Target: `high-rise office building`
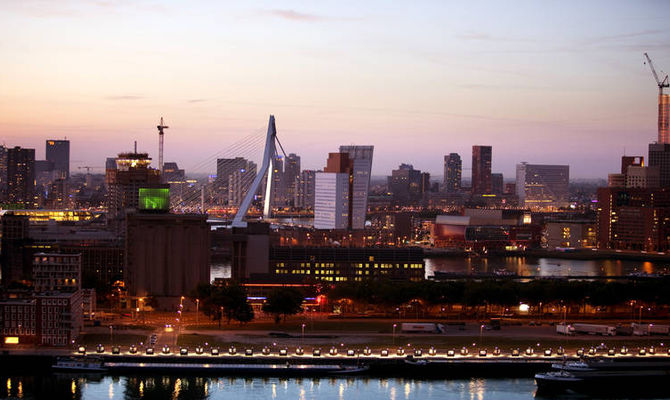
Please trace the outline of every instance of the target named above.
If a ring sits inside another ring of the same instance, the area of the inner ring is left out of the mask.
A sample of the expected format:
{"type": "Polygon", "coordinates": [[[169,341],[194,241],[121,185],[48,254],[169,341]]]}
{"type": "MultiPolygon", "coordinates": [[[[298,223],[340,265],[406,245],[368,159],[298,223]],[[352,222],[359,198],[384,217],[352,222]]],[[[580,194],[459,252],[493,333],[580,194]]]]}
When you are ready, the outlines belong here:
{"type": "Polygon", "coordinates": [[[665,144],[670,144],[670,94],[663,94],[659,96],[658,126],[658,143],[665,144]]]}
{"type": "Polygon", "coordinates": [[[68,179],[70,170],[70,140],[55,140],[51,139],[46,141],[46,160],[53,162],[54,170],[56,174],[55,178],[61,178],[68,179]]]}
{"type": "Polygon", "coordinates": [[[5,145],[0,145],[0,202],[6,201],[7,197],[7,165],[8,149],[5,145]]]}
{"type": "Polygon", "coordinates": [[[472,194],[490,194],[492,190],[491,181],[492,148],[491,146],[485,146],[475,145],[472,149],[472,194]]]}
{"type": "Polygon", "coordinates": [[[451,153],[444,156],[444,174],[443,179],[444,187],[447,192],[452,193],[460,191],[461,186],[462,164],[461,158],[459,154],[455,153],[451,153]]]}
{"type": "Polygon", "coordinates": [[[301,173],[301,158],[294,153],[290,153],[286,158],[285,162],[284,171],[284,176],[283,183],[285,187],[285,191],[287,200],[289,205],[295,205],[296,187],[296,182],[298,178],[301,173]]]}
{"type": "Polygon", "coordinates": [[[492,194],[500,195],[503,194],[504,184],[503,174],[501,173],[492,173],[491,176],[491,190],[492,194]]]}
{"type": "MultiPolygon", "coordinates": [[[[392,171],[392,175],[388,177],[388,186],[389,190],[392,194],[392,200],[394,205],[408,205],[415,204],[422,200],[424,193],[429,190],[429,183],[423,182],[426,179],[420,170],[415,170],[411,164],[401,164],[398,169],[392,171]]],[[[429,174],[427,178],[429,182],[429,174]]]]}
{"type": "Polygon", "coordinates": [[[7,155],[7,183],[8,201],[26,208],[33,208],[35,205],[35,150],[18,147],[8,149],[7,155]]]}
{"type": "Polygon", "coordinates": [[[569,166],[565,165],[550,165],[530,164],[525,163],[517,164],[516,173],[516,189],[519,200],[519,204],[525,204],[525,206],[537,207],[552,206],[559,207],[567,205],[569,193],[569,166]]]}
{"type": "Polygon", "coordinates": [[[284,159],[281,155],[277,155],[274,160],[274,164],[272,184],[272,205],[276,207],[283,207],[286,203],[286,188],[284,176],[284,159]]]}
{"type": "Polygon", "coordinates": [[[241,204],[255,177],[257,172],[256,163],[242,159],[246,162],[243,166],[231,172],[228,176],[227,180],[228,200],[228,204],[232,206],[238,206],[241,204]]]}
{"type": "Polygon", "coordinates": [[[224,186],[228,184],[228,180],[230,175],[234,172],[243,169],[247,169],[248,165],[248,160],[242,157],[238,157],[234,158],[217,159],[217,181],[223,184],[224,186]]]}
{"type": "Polygon", "coordinates": [[[300,173],[300,175],[296,178],[294,187],[295,192],[294,201],[294,206],[303,209],[314,209],[315,193],[315,170],[305,170],[300,173]]]}
{"type": "Polygon", "coordinates": [[[352,161],[353,160],[351,200],[351,229],[364,229],[367,213],[367,205],[374,146],[340,146],[340,153],[347,153],[352,161]]]}
{"type": "Polygon", "coordinates": [[[651,167],[658,167],[660,175],[660,183],[661,187],[670,187],[670,144],[666,143],[650,143],[649,147],[648,159],[649,161],[648,165],[651,167]]]}
{"type": "Polygon", "coordinates": [[[320,172],[315,173],[314,226],[317,229],[345,229],[349,228],[350,189],[350,174],[347,172],[320,172]]]}

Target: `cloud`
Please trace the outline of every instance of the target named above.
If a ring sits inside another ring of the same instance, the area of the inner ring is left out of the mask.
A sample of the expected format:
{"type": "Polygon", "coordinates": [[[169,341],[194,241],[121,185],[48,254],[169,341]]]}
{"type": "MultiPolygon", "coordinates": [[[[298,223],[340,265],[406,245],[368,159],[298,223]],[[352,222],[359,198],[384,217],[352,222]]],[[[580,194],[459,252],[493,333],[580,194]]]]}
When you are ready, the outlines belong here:
{"type": "Polygon", "coordinates": [[[264,10],[259,13],[291,21],[306,22],[333,21],[351,21],[358,20],[361,18],[339,17],[335,17],[312,14],[300,12],[290,9],[274,9],[270,10],[264,10]]]}
{"type": "Polygon", "coordinates": [[[114,96],[106,96],[105,99],[108,100],[122,101],[129,100],[139,100],[144,98],[144,96],[136,95],[118,95],[114,96]]]}
{"type": "Polygon", "coordinates": [[[209,99],[199,98],[195,98],[197,99],[190,99],[186,101],[189,103],[198,103],[205,102],[209,99]]]}

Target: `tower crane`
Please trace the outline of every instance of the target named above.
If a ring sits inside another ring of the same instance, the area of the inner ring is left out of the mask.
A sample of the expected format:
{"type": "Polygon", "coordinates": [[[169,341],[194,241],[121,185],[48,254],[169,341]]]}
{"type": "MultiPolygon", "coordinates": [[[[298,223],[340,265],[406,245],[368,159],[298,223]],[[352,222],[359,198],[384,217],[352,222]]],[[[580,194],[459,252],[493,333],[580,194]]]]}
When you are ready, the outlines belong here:
{"type": "Polygon", "coordinates": [[[160,122],[161,123],[157,127],[159,134],[159,169],[162,174],[163,170],[163,149],[164,133],[164,129],[168,129],[169,127],[164,125],[163,118],[162,116],[160,122]]]}
{"type": "Polygon", "coordinates": [[[645,59],[646,57],[646,62],[644,63],[648,63],[659,88],[659,96],[663,96],[663,89],[669,87],[670,87],[670,84],[668,80],[669,79],[667,73],[663,79],[663,80],[659,79],[658,75],[653,65],[652,61],[646,52],[645,54],[644,52],[645,59]]]}

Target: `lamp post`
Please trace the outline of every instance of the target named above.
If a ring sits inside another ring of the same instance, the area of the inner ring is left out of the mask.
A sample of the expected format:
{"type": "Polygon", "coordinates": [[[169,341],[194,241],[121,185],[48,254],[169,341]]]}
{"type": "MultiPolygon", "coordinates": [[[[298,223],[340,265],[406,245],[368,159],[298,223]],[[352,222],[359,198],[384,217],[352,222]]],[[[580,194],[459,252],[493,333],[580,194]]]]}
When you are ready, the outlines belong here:
{"type": "Polygon", "coordinates": [[[198,325],[199,317],[199,299],[196,299],[196,326],[198,325]]]}
{"type": "Polygon", "coordinates": [[[392,344],[395,345],[395,333],[397,325],[397,324],[394,323],[392,327],[392,344]]]}
{"type": "Polygon", "coordinates": [[[482,324],[480,326],[480,346],[481,344],[482,346],[483,330],[485,326],[486,325],[482,324]]]}
{"type": "Polygon", "coordinates": [[[113,342],[113,325],[111,325],[109,326],[110,332],[110,340],[113,346],[114,343],[113,342]]]}
{"type": "Polygon", "coordinates": [[[305,328],[306,324],[304,323],[302,323],[301,328],[301,346],[304,342],[304,336],[305,328]]]}
{"type": "Polygon", "coordinates": [[[642,313],[644,306],[640,306],[639,317],[639,324],[643,323],[642,322],[642,313]]]}

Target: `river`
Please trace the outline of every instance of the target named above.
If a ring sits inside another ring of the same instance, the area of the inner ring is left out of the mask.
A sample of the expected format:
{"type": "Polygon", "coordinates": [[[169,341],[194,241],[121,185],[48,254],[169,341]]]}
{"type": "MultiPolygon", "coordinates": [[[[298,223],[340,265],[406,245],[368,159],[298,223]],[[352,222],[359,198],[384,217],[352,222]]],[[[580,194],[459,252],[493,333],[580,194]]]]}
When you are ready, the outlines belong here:
{"type": "MultiPolygon", "coordinates": [[[[459,273],[492,273],[499,270],[505,270],[523,276],[620,276],[636,272],[653,273],[670,273],[670,263],[662,261],[658,262],[622,260],[585,260],[527,257],[515,257],[497,257],[481,258],[441,257],[424,259],[425,265],[425,278],[431,277],[435,271],[459,273]]],[[[220,278],[229,278],[231,269],[229,262],[213,265],[211,269],[211,279],[220,278]]]]}
{"type": "Polygon", "coordinates": [[[86,400],[93,399],[231,399],[295,399],[299,400],[356,399],[372,399],[407,400],[411,399],[432,400],[467,399],[532,399],[536,388],[533,379],[480,379],[426,380],[359,378],[320,378],[289,379],[269,378],[212,378],[168,375],[162,376],[105,376],[98,380],[85,379],[80,377],[34,376],[0,376],[5,390],[0,391],[0,398],[42,399],[41,398],[86,400]]]}

